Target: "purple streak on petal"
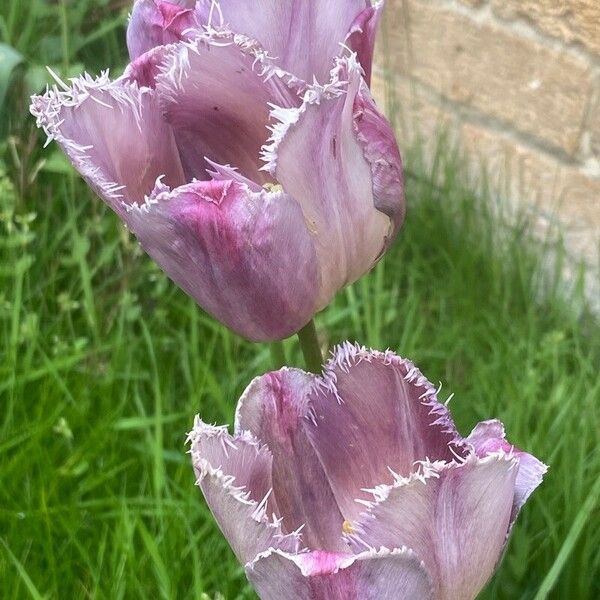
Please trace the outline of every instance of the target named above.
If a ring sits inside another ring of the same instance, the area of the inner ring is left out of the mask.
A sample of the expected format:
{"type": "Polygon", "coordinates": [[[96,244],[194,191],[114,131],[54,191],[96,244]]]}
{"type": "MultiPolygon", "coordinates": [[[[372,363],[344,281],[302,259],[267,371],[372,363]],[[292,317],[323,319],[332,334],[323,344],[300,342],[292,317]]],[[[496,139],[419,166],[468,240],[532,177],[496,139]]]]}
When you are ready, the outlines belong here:
{"type": "Polygon", "coordinates": [[[432,600],[431,585],[427,574],[419,561],[409,549],[393,550],[382,549],[354,555],[315,552],[292,555],[277,551],[266,552],[246,568],[247,576],[263,600],[397,600],[401,599],[422,600],[432,600]]]}
{"type": "Polygon", "coordinates": [[[396,236],[404,221],[406,209],[403,170],[401,158],[393,129],[383,114],[379,112],[366,86],[362,85],[354,103],[354,125],[358,140],[363,149],[364,156],[370,167],[372,180],[374,204],[377,209],[390,217],[394,226],[387,245],[388,247],[396,236]]]}
{"type": "Polygon", "coordinates": [[[322,287],[318,307],[325,307],[338,289],[356,280],[374,266],[391,234],[392,226],[390,218],[375,207],[371,177],[371,167],[367,161],[354,129],[354,101],[361,85],[360,66],[348,58],[339,62],[334,83],[323,93],[313,89],[306,97],[301,109],[274,109],[273,114],[278,120],[269,144],[262,149],[265,167],[301,205],[315,239],[322,276],[322,287]]]}
{"type": "Polygon", "coordinates": [[[163,120],[154,91],[123,81],[111,82],[106,74],[95,80],[86,75],[73,81],[68,91],[53,87],[43,95],[33,97],[31,111],[50,138],[56,140],[78,171],[98,195],[123,218],[125,211],[124,205],[143,201],[145,195],[151,192],[158,177],[163,176],[166,184],[177,186],[184,182],[183,173],[170,127],[163,120]]]}
{"type": "Polygon", "coordinates": [[[382,486],[374,491],[373,503],[354,526],[356,532],[346,536],[354,551],[359,551],[366,547],[395,544],[408,546],[422,559],[434,583],[436,600],[473,600],[493,573],[502,552],[510,522],[514,486],[517,473],[517,460],[502,453],[481,460],[472,455],[461,465],[424,464],[420,473],[407,480],[398,480],[393,486],[382,486]]]}
{"type": "Polygon", "coordinates": [[[337,348],[324,369],[324,379],[311,395],[310,400],[316,423],[309,425],[309,434],[332,485],[336,499],[346,519],[352,522],[364,508],[354,500],[369,500],[372,496],[366,489],[395,480],[392,472],[405,477],[417,469],[416,462],[425,459],[453,462],[459,456],[466,457],[467,453],[446,408],[437,401],[436,390],[412,363],[390,352],[380,353],[347,343],[337,348]]]}
{"type": "Polygon", "coordinates": [[[370,6],[359,13],[352,24],[346,37],[345,45],[355,52],[362,67],[365,74],[365,80],[370,86],[374,47],[376,35],[379,22],[383,8],[383,0],[374,6],[370,6]]]}
{"type": "Polygon", "coordinates": [[[137,0],[133,8],[127,31],[127,44],[130,57],[132,61],[155,47],[172,43],[185,38],[188,30],[197,26],[192,9],[196,0],[137,0]]]}
{"type": "Polygon", "coordinates": [[[548,467],[534,456],[515,447],[506,440],[504,426],[500,421],[490,420],[478,423],[466,440],[472,444],[477,455],[482,458],[490,454],[499,452],[512,453],[519,461],[518,473],[515,484],[515,494],[511,519],[511,525],[516,519],[521,508],[535,489],[540,485],[548,467]]]}
{"type": "MultiPolygon", "coordinates": [[[[342,53],[342,44],[358,16],[370,3],[365,0],[307,0],[255,0],[251,2],[244,0],[221,0],[220,7],[224,23],[237,33],[244,34],[259,41],[281,68],[311,84],[315,77],[321,84],[326,82],[335,57],[342,53]]],[[[204,0],[200,4],[203,8],[196,12],[200,15],[208,15],[211,0],[204,0]]]]}
{"type": "Polygon", "coordinates": [[[298,204],[283,192],[253,192],[244,185],[235,181],[203,181],[185,185],[172,191],[161,191],[144,205],[131,208],[125,220],[146,251],[161,267],[171,279],[211,314],[241,335],[255,341],[279,339],[289,336],[305,324],[313,315],[318,285],[318,277],[314,247],[298,204]]]}
{"type": "Polygon", "coordinates": [[[213,515],[239,561],[244,564],[254,559],[258,553],[275,547],[290,552],[298,552],[299,538],[298,534],[284,535],[277,520],[273,520],[274,504],[269,495],[271,456],[269,451],[247,435],[231,437],[224,427],[210,427],[197,419],[193,430],[190,434],[192,460],[199,486],[213,515]]]}
{"type": "Polygon", "coordinates": [[[197,38],[192,42],[171,47],[165,60],[162,74],[158,77],[157,90],[162,98],[166,119],[173,127],[187,178],[207,179],[205,156],[218,164],[229,164],[237,168],[242,175],[260,184],[271,180],[260,172],[260,150],[268,135],[269,103],[274,102],[290,105],[299,101],[278,77],[272,77],[265,81],[258,72],[260,64],[255,64],[258,48],[247,40],[224,34],[213,38],[209,37],[197,38]]]}
{"type": "Polygon", "coordinates": [[[249,431],[270,449],[273,455],[273,493],[282,517],[285,531],[293,531],[304,525],[302,532],[304,545],[310,548],[337,551],[345,549],[341,539],[343,518],[333,496],[326,474],[306,434],[307,422],[311,418],[307,403],[308,392],[314,382],[314,377],[299,370],[282,369],[259,378],[254,381],[241,399],[236,416],[236,432],[249,431]]]}

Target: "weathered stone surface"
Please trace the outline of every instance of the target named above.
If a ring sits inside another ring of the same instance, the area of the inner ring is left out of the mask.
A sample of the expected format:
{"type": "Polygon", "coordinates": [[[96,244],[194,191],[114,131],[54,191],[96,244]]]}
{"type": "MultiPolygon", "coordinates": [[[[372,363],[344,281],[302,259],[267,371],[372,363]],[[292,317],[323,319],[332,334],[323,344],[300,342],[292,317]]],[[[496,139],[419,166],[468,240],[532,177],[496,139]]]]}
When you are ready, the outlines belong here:
{"type": "MultiPolygon", "coordinates": [[[[597,266],[600,235],[600,74],[596,62],[565,47],[571,40],[592,49],[600,33],[600,0],[491,0],[485,4],[495,10],[465,10],[464,5],[479,6],[479,0],[461,0],[457,3],[428,0],[388,0],[378,49],[373,87],[379,102],[396,126],[403,155],[410,169],[416,167],[415,159],[423,157],[426,168],[434,164],[442,132],[465,153],[472,178],[479,178],[483,171],[502,200],[530,207],[540,237],[560,228],[571,254],[597,266]],[[528,18],[540,31],[556,36],[559,43],[545,44],[516,21],[528,18]]],[[[600,297],[598,288],[589,297],[600,297]]]]}
{"type": "Polygon", "coordinates": [[[588,124],[590,140],[590,145],[589,150],[600,162],[600,81],[599,81],[595,96],[590,113],[588,124]]]}
{"type": "Polygon", "coordinates": [[[439,100],[433,95],[425,91],[419,84],[404,77],[398,76],[386,79],[380,71],[376,70],[373,75],[372,86],[372,92],[378,104],[383,110],[395,127],[401,149],[417,144],[425,147],[427,155],[433,152],[441,134],[446,133],[451,134],[457,130],[458,124],[458,116],[450,107],[444,108],[439,100]]]}
{"type": "Polygon", "coordinates": [[[600,178],[589,176],[578,167],[566,164],[533,148],[519,143],[507,136],[470,123],[464,123],[460,130],[460,144],[470,157],[473,174],[479,173],[478,166],[485,165],[491,184],[503,196],[533,208],[542,226],[561,225],[570,249],[575,253],[587,259],[590,264],[598,264],[597,248],[600,228],[600,178]]]}
{"type": "Polygon", "coordinates": [[[493,0],[493,10],[500,16],[504,18],[522,18],[534,24],[540,31],[561,39],[568,43],[577,43],[600,56],[600,2],[596,0],[493,0]]]}
{"type": "Polygon", "coordinates": [[[579,148],[582,124],[592,87],[591,69],[585,62],[567,54],[555,51],[492,23],[478,22],[450,7],[418,0],[392,0],[388,5],[385,23],[387,42],[379,48],[380,61],[395,73],[410,76],[458,105],[472,108],[525,134],[533,137],[550,148],[557,149],[574,156],[579,148]]]}

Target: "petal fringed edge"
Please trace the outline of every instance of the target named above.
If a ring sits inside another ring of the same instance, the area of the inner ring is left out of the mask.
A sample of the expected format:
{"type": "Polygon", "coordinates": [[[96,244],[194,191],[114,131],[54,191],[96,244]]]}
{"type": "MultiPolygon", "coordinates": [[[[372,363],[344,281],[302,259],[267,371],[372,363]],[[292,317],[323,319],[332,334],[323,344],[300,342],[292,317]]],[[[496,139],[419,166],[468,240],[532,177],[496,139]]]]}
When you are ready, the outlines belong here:
{"type": "Polygon", "coordinates": [[[239,334],[253,341],[282,339],[294,333],[314,315],[319,283],[315,249],[300,208],[293,198],[282,192],[253,191],[242,182],[229,180],[194,181],[171,191],[159,182],[144,204],[129,206],[125,220],[145,250],[175,283],[211,314],[239,334]]]}
{"type": "Polygon", "coordinates": [[[135,82],[141,87],[146,87],[154,89],[156,86],[156,80],[161,71],[161,66],[169,49],[169,46],[157,46],[136,58],[129,63],[120,79],[131,83],[135,82]]]}
{"type": "Polygon", "coordinates": [[[306,547],[334,551],[347,551],[341,537],[344,519],[334,497],[325,471],[307,435],[307,427],[313,417],[308,402],[308,393],[314,384],[315,377],[298,369],[284,368],[257,378],[250,384],[240,400],[236,414],[235,432],[239,435],[246,430],[270,448],[273,455],[272,473],[273,493],[283,519],[283,524],[287,531],[302,527],[303,541],[306,547]]]}
{"type": "Polygon", "coordinates": [[[497,420],[489,420],[478,423],[466,440],[472,445],[477,455],[482,458],[491,453],[502,452],[510,453],[518,459],[519,463],[518,472],[515,484],[515,494],[511,519],[511,526],[516,519],[520,510],[534,490],[541,484],[548,467],[534,456],[515,447],[507,440],[503,424],[497,420]]]}
{"type": "Polygon", "coordinates": [[[253,560],[260,553],[272,548],[278,548],[290,552],[297,552],[300,544],[300,532],[282,533],[280,520],[276,517],[271,499],[270,476],[271,455],[268,449],[262,446],[249,435],[231,437],[225,427],[210,427],[197,418],[193,429],[188,438],[192,446],[190,451],[197,482],[216,521],[239,561],[243,564],[253,560]]]}
{"type": "Polygon", "coordinates": [[[162,119],[157,100],[152,90],[124,80],[111,81],[107,72],[94,79],[86,74],[70,81],[70,86],[61,81],[41,95],[32,97],[31,112],[48,136],[48,142],[56,140],[76,169],[97,194],[123,218],[126,204],[142,201],[145,195],[150,193],[157,178],[162,176],[169,185],[177,186],[184,182],[183,173],[171,129],[162,119]]]}
{"type": "Polygon", "coordinates": [[[372,4],[368,0],[288,0],[255,0],[251,2],[244,0],[223,0],[213,3],[209,0],[202,0],[197,14],[206,16],[199,19],[208,26],[208,16],[212,13],[211,28],[225,27],[259,41],[281,69],[293,74],[298,81],[311,83],[315,80],[321,83],[325,82],[335,59],[342,51],[342,46],[363,12],[372,4]],[[211,11],[207,8],[213,4],[218,7],[211,11]]]}
{"type": "Polygon", "coordinates": [[[353,598],[364,600],[396,600],[402,598],[417,600],[433,600],[431,584],[428,575],[419,559],[407,547],[391,550],[382,548],[354,555],[314,552],[292,555],[276,550],[267,551],[246,567],[246,573],[262,600],[312,600],[316,598],[331,600],[346,600],[353,598]]]}
{"type": "Polygon", "coordinates": [[[347,342],[334,350],[309,398],[313,420],[308,426],[308,433],[326,471],[338,502],[346,519],[353,521],[364,508],[361,503],[371,498],[368,489],[381,484],[393,482],[395,475],[407,476],[418,468],[420,460],[441,461],[445,464],[456,464],[469,454],[469,450],[458,433],[447,408],[438,401],[436,388],[425,378],[414,364],[390,351],[380,352],[347,342]]]}
{"type": "Polygon", "coordinates": [[[379,486],[372,490],[373,500],[357,522],[352,524],[353,532],[344,535],[354,551],[359,552],[367,548],[400,544],[409,546],[424,562],[434,584],[435,596],[437,600],[473,600],[491,577],[502,553],[510,523],[518,461],[514,456],[499,452],[480,459],[472,455],[459,465],[448,465],[423,462],[420,471],[407,478],[398,477],[395,483],[389,486],[379,486]]]}
{"type": "Polygon", "coordinates": [[[363,10],[355,19],[350,28],[345,41],[346,46],[356,53],[365,75],[365,80],[370,86],[375,39],[380,18],[383,10],[384,4],[383,0],[379,0],[363,10]]]}

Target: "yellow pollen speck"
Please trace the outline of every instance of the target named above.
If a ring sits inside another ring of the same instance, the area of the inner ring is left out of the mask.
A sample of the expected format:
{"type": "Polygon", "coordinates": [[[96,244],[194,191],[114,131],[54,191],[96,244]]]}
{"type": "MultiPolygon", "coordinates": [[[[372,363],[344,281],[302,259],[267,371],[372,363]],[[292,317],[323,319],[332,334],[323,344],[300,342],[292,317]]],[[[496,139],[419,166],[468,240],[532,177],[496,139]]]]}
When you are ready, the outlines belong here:
{"type": "Polygon", "coordinates": [[[277,184],[269,182],[268,182],[264,184],[263,184],[262,188],[271,193],[278,193],[283,191],[283,188],[281,184],[277,184]]]}
{"type": "Polygon", "coordinates": [[[345,519],[342,525],[342,529],[343,533],[347,534],[351,534],[355,531],[350,521],[346,520],[345,519]]]}

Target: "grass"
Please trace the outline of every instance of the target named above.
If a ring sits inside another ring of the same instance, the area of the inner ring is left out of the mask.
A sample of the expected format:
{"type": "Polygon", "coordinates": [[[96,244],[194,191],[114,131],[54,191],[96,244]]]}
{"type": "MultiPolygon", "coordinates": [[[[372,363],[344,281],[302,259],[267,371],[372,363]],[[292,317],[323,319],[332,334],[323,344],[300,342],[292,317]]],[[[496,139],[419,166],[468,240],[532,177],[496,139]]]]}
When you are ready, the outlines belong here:
{"type": "MultiPolygon", "coordinates": [[[[231,422],[235,402],[252,377],[271,368],[270,348],[243,342],[207,317],[160,273],[103,205],[67,167],[56,150],[39,151],[39,139],[19,100],[27,86],[15,84],[7,99],[0,194],[0,586],[2,599],[41,598],[254,598],[253,594],[195,487],[184,440],[195,413],[215,422],[231,422]]],[[[474,193],[461,176],[460,161],[450,152],[441,152],[433,172],[420,166],[417,152],[407,154],[410,214],[398,244],[372,273],[345,291],[316,320],[330,345],[348,338],[379,348],[390,347],[413,359],[432,381],[441,381],[460,429],[465,435],[478,420],[497,416],[505,422],[512,442],[532,452],[552,466],[550,472],[521,515],[498,573],[481,597],[487,599],[600,598],[600,529],[598,521],[600,458],[600,326],[587,315],[578,285],[569,290],[556,271],[544,269],[549,248],[532,242],[525,220],[500,214],[487,192],[474,193]]],[[[22,75],[35,70],[44,48],[54,49],[50,60],[62,74],[82,63],[92,70],[123,63],[122,12],[116,15],[109,2],[46,3],[9,0],[0,7],[2,38],[23,56],[22,75]]],[[[296,341],[285,342],[290,363],[302,365],[296,341]]]]}

